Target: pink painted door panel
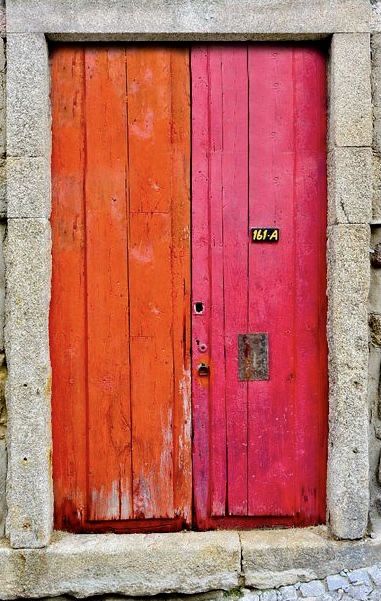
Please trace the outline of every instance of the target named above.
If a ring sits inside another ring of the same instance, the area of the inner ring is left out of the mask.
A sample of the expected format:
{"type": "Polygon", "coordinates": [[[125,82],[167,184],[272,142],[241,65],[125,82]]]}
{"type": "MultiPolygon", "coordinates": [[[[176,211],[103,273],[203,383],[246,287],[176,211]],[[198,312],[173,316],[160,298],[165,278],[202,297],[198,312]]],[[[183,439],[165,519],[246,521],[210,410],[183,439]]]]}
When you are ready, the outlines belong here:
{"type": "Polygon", "coordinates": [[[326,222],[326,62],[324,52],[313,45],[242,45],[194,46],[191,55],[192,85],[192,261],[193,422],[194,432],[193,451],[195,524],[199,528],[269,525],[305,525],[325,522],[325,471],[327,447],[327,384],[325,240],[326,222]],[[240,379],[239,335],[264,333],[268,342],[268,379],[240,379]],[[250,236],[251,227],[279,228],[279,243],[252,243],[250,236]]]}

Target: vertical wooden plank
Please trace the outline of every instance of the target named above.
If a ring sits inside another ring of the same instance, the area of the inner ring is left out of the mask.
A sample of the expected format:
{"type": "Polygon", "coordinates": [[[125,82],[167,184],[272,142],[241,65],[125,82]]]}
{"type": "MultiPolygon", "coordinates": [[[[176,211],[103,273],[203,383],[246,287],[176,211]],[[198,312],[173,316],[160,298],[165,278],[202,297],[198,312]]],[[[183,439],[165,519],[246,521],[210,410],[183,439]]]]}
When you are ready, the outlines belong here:
{"type": "Polygon", "coordinates": [[[95,520],[128,518],[132,516],[131,481],[131,439],[128,306],[129,300],[127,259],[126,196],[127,159],[126,86],[125,52],[123,48],[96,47],[85,50],[86,64],[86,230],[88,330],[88,388],[89,518],[95,520]]]}
{"type": "Polygon", "coordinates": [[[227,472],[227,451],[226,396],[225,379],[226,374],[225,357],[224,280],[223,187],[223,135],[224,125],[223,102],[224,95],[223,80],[223,63],[226,52],[226,46],[208,46],[209,64],[209,166],[209,191],[210,241],[208,267],[210,271],[210,322],[209,326],[210,338],[208,342],[210,349],[212,370],[209,394],[210,402],[210,488],[211,514],[215,516],[224,516],[226,512],[227,472]]]}
{"type": "Polygon", "coordinates": [[[299,495],[298,504],[306,524],[325,522],[325,488],[327,453],[327,346],[325,333],[327,305],[326,300],[326,201],[326,72],[325,56],[319,48],[311,47],[295,47],[293,51],[294,89],[295,106],[294,113],[296,154],[294,175],[295,183],[295,207],[296,299],[295,344],[297,377],[295,381],[296,412],[298,417],[296,427],[296,462],[299,469],[299,495]]]}
{"type": "Polygon", "coordinates": [[[86,396],[86,345],[85,256],[84,175],[85,152],[84,147],[84,50],[79,47],[66,46],[53,49],[51,54],[52,102],[52,250],[52,293],[50,313],[50,341],[53,379],[52,386],[53,471],[55,508],[55,528],[60,529],[70,529],[81,524],[85,517],[86,499],[86,413],[84,400],[86,396]]]}
{"type": "Polygon", "coordinates": [[[226,377],[225,382],[228,480],[227,484],[228,514],[237,516],[247,514],[247,395],[247,383],[238,381],[238,333],[247,333],[248,321],[248,190],[248,100],[247,45],[236,46],[225,46],[222,56],[222,76],[223,98],[222,102],[223,120],[222,187],[223,219],[223,261],[225,340],[225,363],[226,377]]]}
{"type": "Polygon", "coordinates": [[[250,174],[250,227],[280,227],[280,240],[278,244],[252,244],[250,249],[249,286],[249,332],[268,332],[270,373],[269,381],[249,382],[249,515],[293,515],[295,509],[296,479],[294,383],[295,379],[295,289],[294,174],[295,149],[292,48],[284,45],[258,45],[249,48],[250,174]]]}
{"type": "Polygon", "coordinates": [[[174,359],[174,406],[173,423],[174,491],[174,515],[183,515],[186,523],[190,524],[192,516],[191,500],[192,496],[191,433],[190,319],[190,158],[190,117],[190,75],[189,48],[173,48],[171,50],[171,149],[172,243],[173,327],[172,339],[174,359]]]}
{"type": "MultiPolygon", "coordinates": [[[[187,359],[184,354],[187,346],[187,317],[184,303],[188,297],[189,268],[187,264],[188,251],[184,252],[189,236],[189,188],[186,180],[188,168],[186,162],[189,155],[189,108],[188,85],[181,80],[174,86],[175,79],[187,73],[187,52],[173,51],[169,48],[146,48],[127,51],[128,93],[128,116],[130,159],[130,242],[131,342],[132,384],[134,511],[136,517],[173,517],[178,510],[179,496],[182,489],[188,497],[185,501],[189,517],[189,484],[185,484],[185,477],[191,475],[188,458],[181,489],[177,489],[178,466],[180,446],[173,436],[183,428],[182,437],[189,437],[189,409],[187,359]],[[176,72],[182,60],[181,72],[176,72]]],[[[189,450],[189,438],[184,451],[189,450]]]]}
{"type": "Polygon", "coordinates": [[[199,349],[200,344],[209,344],[210,295],[209,268],[209,108],[209,60],[207,47],[201,46],[193,46],[191,54],[192,89],[192,343],[193,347],[192,358],[193,465],[194,509],[196,522],[199,529],[207,526],[210,509],[210,458],[209,435],[210,430],[209,417],[209,385],[208,378],[198,376],[198,367],[201,362],[210,363],[209,349],[203,352],[199,349]]]}

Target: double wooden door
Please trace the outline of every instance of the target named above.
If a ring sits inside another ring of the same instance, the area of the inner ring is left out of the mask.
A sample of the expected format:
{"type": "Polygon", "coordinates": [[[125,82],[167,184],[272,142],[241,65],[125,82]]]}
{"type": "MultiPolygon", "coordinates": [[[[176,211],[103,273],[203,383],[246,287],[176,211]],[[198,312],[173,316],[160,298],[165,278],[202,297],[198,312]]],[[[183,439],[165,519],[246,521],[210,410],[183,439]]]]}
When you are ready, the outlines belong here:
{"type": "Polygon", "coordinates": [[[53,267],[50,329],[53,378],[53,466],[56,528],[78,531],[146,531],[217,528],[317,524],[325,521],[325,475],[327,436],[327,367],[325,325],[326,131],[325,53],[312,45],[227,44],[185,47],[63,45],[52,48],[52,95],[53,267]]]}

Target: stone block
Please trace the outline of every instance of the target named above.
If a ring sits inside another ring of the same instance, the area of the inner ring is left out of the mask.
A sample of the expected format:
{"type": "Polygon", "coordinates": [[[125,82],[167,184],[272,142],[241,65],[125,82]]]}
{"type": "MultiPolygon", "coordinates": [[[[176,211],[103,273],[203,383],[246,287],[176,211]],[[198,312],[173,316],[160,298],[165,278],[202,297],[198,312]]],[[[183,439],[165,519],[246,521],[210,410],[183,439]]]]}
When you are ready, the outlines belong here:
{"type": "Polygon", "coordinates": [[[41,219],[14,219],[8,221],[8,233],[6,246],[7,286],[5,339],[8,369],[9,373],[6,388],[8,416],[8,439],[9,447],[7,500],[8,506],[7,531],[13,547],[40,547],[46,545],[51,534],[52,522],[51,441],[50,397],[51,379],[49,356],[48,319],[50,292],[50,264],[51,246],[49,221],[41,219]]]}
{"type": "MultiPolygon", "coordinates": [[[[6,116],[6,65],[5,48],[5,44],[4,39],[0,36],[0,157],[4,157],[6,148],[6,130],[5,126],[6,116]]],[[[1,8],[0,10],[0,29],[1,27],[1,8]]]]}
{"type": "Polygon", "coordinates": [[[8,218],[49,218],[50,212],[50,198],[51,194],[50,185],[50,162],[46,157],[20,158],[14,158],[12,157],[7,159],[7,210],[8,218]]]}
{"type": "Polygon", "coordinates": [[[341,575],[337,574],[338,575],[332,575],[328,576],[326,580],[327,584],[328,591],[333,592],[340,590],[347,591],[349,588],[349,583],[347,578],[341,575]]]}
{"type": "Polygon", "coordinates": [[[0,3],[0,34],[3,35],[4,35],[6,30],[5,5],[5,0],[1,0],[0,3]]]}
{"type": "Polygon", "coordinates": [[[266,0],[238,0],[233,3],[228,0],[211,1],[207,3],[203,0],[171,0],[171,2],[153,2],[149,0],[82,0],[76,3],[74,11],[72,0],[8,0],[7,5],[7,31],[12,32],[45,32],[52,33],[63,32],[88,34],[95,33],[135,33],[146,39],[151,34],[176,34],[184,40],[184,34],[203,32],[211,34],[232,33],[246,33],[252,36],[258,34],[284,33],[321,34],[339,31],[369,31],[370,5],[362,0],[316,0],[312,3],[301,0],[285,0],[274,2],[266,0]]]}
{"type": "Polygon", "coordinates": [[[277,601],[277,592],[274,590],[269,590],[267,591],[263,591],[261,595],[261,601],[277,601]]]}
{"type": "Polygon", "coordinates": [[[381,31],[381,5],[379,0],[370,0],[370,2],[372,9],[371,14],[370,27],[372,32],[377,32],[381,31]]]}
{"type": "MultiPolygon", "coordinates": [[[[244,589],[240,589],[242,596],[240,596],[239,600],[242,601],[260,601],[260,597],[259,592],[257,593],[249,589],[248,589],[242,588],[244,589]]],[[[233,599],[234,594],[230,597],[233,599]]],[[[225,599],[226,597],[226,592],[225,594],[225,599]]]]}
{"type": "Polygon", "coordinates": [[[300,592],[303,597],[318,597],[326,593],[324,585],[320,580],[314,580],[309,582],[301,584],[300,588],[300,592]]]}
{"type": "Polygon", "coordinates": [[[372,217],[372,197],[373,193],[372,180],[373,156],[370,148],[335,148],[330,150],[328,164],[328,196],[329,200],[328,217],[329,224],[344,224],[348,223],[359,224],[368,224],[372,217]]]}
{"type": "Polygon", "coordinates": [[[5,286],[5,269],[3,253],[3,249],[6,225],[0,223],[0,539],[4,534],[6,512],[6,502],[5,498],[6,488],[7,459],[6,440],[6,428],[7,420],[5,402],[4,389],[6,377],[5,355],[3,351],[4,347],[4,336],[3,332],[4,326],[4,308],[5,286]]]}
{"type": "Polygon", "coordinates": [[[297,592],[294,586],[282,586],[284,587],[280,587],[279,592],[280,592],[282,601],[295,601],[298,597],[297,592]]]}
{"type": "Polygon", "coordinates": [[[354,570],[348,573],[348,579],[351,584],[360,585],[364,585],[371,586],[371,582],[370,577],[366,569],[360,569],[358,570],[354,570]]]}
{"type": "MultiPolygon", "coordinates": [[[[4,325],[5,303],[5,267],[4,252],[4,248],[6,237],[6,224],[0,222],[0,359],[2,358],[1,356],[4,350],[4,325]]],[[[1,359],[0,362],[0,373],[1,371],[1,359]]],[[[1,383],[1,377],[0,380],[1,383]]]]}
{"type": "Polygon", "coordinates": [[[16,599],[22,596],[23,586],[22,586],[24,562],[21,553],[12,551],[4,538],[0,542],[0,599],[5,600],[12,599],[16,599]]]}
{"type": "Polygon", "coordinates": [[[381,155],[379,154],[373,153],[373,168],[372,179],[373,183],[372,206],[372,219],[377,221],[381,221],[381,155]]]}
{"type": "Polygon", "coordinates": [[[374,118],[373,141],[373,148],[377,153],[381,154],[381,33],[372,34],[371,42],[372,58],[372,91],[373,113],[374,118]]]}
{"type": "MultiPolygon", "coordinates": [[[[350,570],[373,565],[378,560],[381,549],[381,536],[369,541],[365,540],[355,541],[337,541],[327,537],[327,529],[323,527],[283,530],[269,530],[245,531],[240,533],[242,548],[242,569],[245,580],[245,586],[259,588],[280,587],[327,578],[327,574],[338,574],[345,565],[350,570]]],[[[340,585],[336,590],[340,588],[348,588],[349,582],[345,577],[337,576],[340,585]]]]}
{"type": "Polygon", "coordinates": [[[367,303],[370,279],[369,252],[370,236],[369,227],[365,225],[338,225],[329,227],[328,236],[328,295],[329,299],[328,320],[328,338],[330,354],[330,370],[335,373],[343,366],[353,372],[357,372],[360,380],[363,376],[362,372],[368,361],[368,326],[367,303]]]}
{"type": "Polygon", "coordinates": [[[366,601],[368,598],[368,596],[372,590],[372,588],[368,586],[360,585],[362,586],[350,586],[348,592],[349,597],[352,599],[359,601],[366,601]]]}
{"type": "Polygon", "coordinates": [[[161,593],[184,593],[189,594],[218,589],[228,590],[237,586],[240,569],[240,546],[239,537],[236,532],[224,532],[184,532],[171,534],[103,535],[56,535],[49,546],[43,550],[24,550],[25,564],[25,583],[24,596],[54,596],[67,593],[79,597],[104,594],[122,594],[134,596],[154,595],[161,593]]]}
{"type": "Polygon", "coordinates": [[[368,326],[367,303],[369,288],[369,227],[364,225],[338,225],[329,227],[328,248],[329,265],[328,270],[328,295],[329,299],[328,324],[330,404],[329,411],[329,447],[327,497],[329,519],[333,534],[339,538],[357,539],[363,536],[367,527],[369,503],[368,411],[367,387],[368,359],[368,326]]]}
{"type": "Polygon", "coordinates": [[[6,160],[0,158],[0,219],[6,219],[6,160]]]}
{"type": "Polygon", "coordinates": [[[331,134],[330,145],[343,146],[371,146],[373,133],[371,97],[371,83],[370,38],[369,34],[344,34],[338,33],[333,36],[331,50],[330,96],[331,100],[330,127],[331,134]]]}
{"type": "MultiPolygon", "coordinates": [[[[7,457],[6,444],[4,436],[1,432],[2,428],[0,423],[0,538],[4,536],[5,530],[6,506],[6,484],[7,462],[7,457]]],[[[0,411],[1,413],[1,406],[0,411]]]]}
{"type": "Polygon", "coordinates": [[[22,157],[48,157],[50,153],[50,114],[49,103],[50,81],[47,43],[43,34],[8,34],[7,40],[7,156],[22,157]]]}
{"type": "Polygon", "coordinates": [[[375,565],[368,568],[368,572],[373,581],[376,586],[381,586],[381,567],[377,565],[375,565]]]}

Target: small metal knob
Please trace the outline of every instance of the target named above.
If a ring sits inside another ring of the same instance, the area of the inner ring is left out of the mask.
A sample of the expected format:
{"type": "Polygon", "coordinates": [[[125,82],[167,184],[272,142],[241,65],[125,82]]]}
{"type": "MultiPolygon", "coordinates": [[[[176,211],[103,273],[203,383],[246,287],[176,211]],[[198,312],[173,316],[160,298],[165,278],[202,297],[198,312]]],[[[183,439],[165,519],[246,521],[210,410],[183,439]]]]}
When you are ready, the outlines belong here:
{"type": "Polygon", "coordinates": [[[209,376],[210,372],[210,370],[209,365],[208,365],[205,363],[200,363],[198,367],[198,374],[199,376],[204,377],[209,376]]]}

